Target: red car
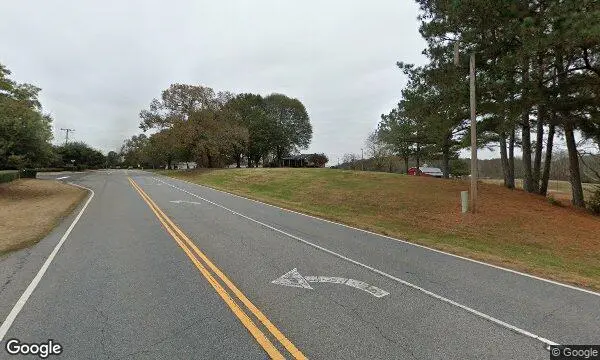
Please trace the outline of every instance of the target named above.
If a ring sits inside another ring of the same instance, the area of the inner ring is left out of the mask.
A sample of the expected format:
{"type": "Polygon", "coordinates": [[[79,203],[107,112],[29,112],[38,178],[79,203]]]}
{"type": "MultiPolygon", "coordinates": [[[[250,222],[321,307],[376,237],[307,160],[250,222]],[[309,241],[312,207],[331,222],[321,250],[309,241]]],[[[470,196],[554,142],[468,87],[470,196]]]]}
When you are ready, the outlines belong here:
{"type": "Polygon", "coordinates": [[[427,167],[427,165],[422,166],[424,167],[415,168],[417,167],[412,167],[408,169],[408,175],[415,176],[425,176],[432,177],[441,178],[443,177],[443,173],[439,168],[431,167],[427,167]]]}

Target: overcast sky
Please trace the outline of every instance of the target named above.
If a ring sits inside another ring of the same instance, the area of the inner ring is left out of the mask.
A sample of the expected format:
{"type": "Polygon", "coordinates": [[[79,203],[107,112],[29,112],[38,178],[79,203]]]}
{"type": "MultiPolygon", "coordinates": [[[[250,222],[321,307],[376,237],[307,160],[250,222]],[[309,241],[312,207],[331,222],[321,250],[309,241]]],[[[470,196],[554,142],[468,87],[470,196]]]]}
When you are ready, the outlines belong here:
{"type": "Polygon", "coordinates": [[[412,0],[345,1],[337,0],[319,1],[243,0],[205,1],[193,0],[163,1],[76,1],[38,0],[34,1],[3,1],[0,5],[1,21],[0,61],[13,72],[13,79],[34,84],[42,88],[41,98],[45,111],[53,115],[56,141],[64,141],[64,135],[59,128],[74,128],[73,140],[82,140],[104,151],[118,150],[125,138],[140,132],[138,113],[172,83],[200,84],[220,90],[266,94],[278,92],[300,99],[307,107],[313,127],[313,139],[309,152],[326,152],[333,166],[345,152],[359,153],[369,131],[375,128],[381,113],[389,111],[398,102],[405,79],[395,64],[398,60],[421,64],[425,60],[421,52],[426,45],[418,33],[417,7],[412,0]]]}

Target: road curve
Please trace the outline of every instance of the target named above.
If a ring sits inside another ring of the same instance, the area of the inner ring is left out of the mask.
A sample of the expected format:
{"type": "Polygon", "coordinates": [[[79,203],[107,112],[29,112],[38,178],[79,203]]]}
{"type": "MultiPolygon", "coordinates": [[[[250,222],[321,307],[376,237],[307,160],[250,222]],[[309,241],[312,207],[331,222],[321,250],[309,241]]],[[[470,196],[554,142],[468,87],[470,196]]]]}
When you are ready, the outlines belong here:
{"type": "MultiPolygon", "coordinates": [[[[278,208],[203,187],[141,171],[115,170],[80,174],[64,179],[93,190],[94,196],[26,302],[22,306],[2,341],[13,338],[32,343],[55,339],[63,348],[62,359],[214,359],[314,358],[365,359],[549,359],[546,344],[599,344],[600,340],[600,295],[504,270],[278,208]]],[[[0,258],[0,271],[8,274],[0,291],[0,315],[6,319],[73,217],[35,247],[0,258]]]]}

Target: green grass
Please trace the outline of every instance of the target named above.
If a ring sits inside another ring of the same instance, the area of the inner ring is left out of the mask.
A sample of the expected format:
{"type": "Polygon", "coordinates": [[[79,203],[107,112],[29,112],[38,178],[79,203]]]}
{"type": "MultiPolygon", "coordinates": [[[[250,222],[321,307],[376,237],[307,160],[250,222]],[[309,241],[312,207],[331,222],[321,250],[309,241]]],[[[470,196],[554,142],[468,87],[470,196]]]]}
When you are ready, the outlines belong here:
{"type": "Polygon", "coordinates": [[[201,184],[282,207],[302,212],[480,260],[595,289],[600,289],[600,225],[600,218],[566,207],[552,206],[544,197],[532,195],[518,190],[512,191],[496,185],[480,184],[480,211],[476,214],[461,214],[459,197],[462,190],[468,190],[468,183],[457,180],[445,180],[385,173],[349,171],[329,169],[234,169],[207,171],[160,171],[166,175],[201,184]]]}

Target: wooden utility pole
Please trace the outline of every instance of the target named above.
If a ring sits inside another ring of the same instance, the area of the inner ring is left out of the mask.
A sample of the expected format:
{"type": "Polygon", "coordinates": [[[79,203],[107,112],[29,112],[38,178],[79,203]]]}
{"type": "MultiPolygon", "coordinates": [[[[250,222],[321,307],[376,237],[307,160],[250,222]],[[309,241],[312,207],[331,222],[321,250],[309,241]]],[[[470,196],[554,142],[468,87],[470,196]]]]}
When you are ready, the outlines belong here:
{"type": "Polygon", "coordinates": [[[477,148],[476,116],[476,102],[475,67],[475,53],[471,53],[470,60],[470,89],[471,135],[471,190],[470,203],[471,212],[475,214],[477,207],[477,185],[478,171],[477,148]]]}
{"type": "Polygon", "coordinates": [[[73,132],[76,130],[72,129],[66,128],[61,128],[62,131],[65,131],[66,135],[65,136],[65,144],[66,146],[68,142],[69,132],[73,132]]]}
{"type": "Polygon", "coordinates": [[[364,153],[362,147],[361,150],[361,171],[364,171],[364,153]]]}
{"type": "MultiPolygon", "coordinates": [[[[475,60],[475,54],[473,51],[470,56],[470,109],[471,131],[471,172],[470,195],[470,209],[472,213],[475,213],[477,208],[477,187],[478,171],[477,148],[476,114],[476,82],[475,84],[476,76],[475,71],[476,67],[475,60]]],[[[457,67],[459,64],[459,45],[457,40],[454,44],[454,63],[457,67]]]]}

